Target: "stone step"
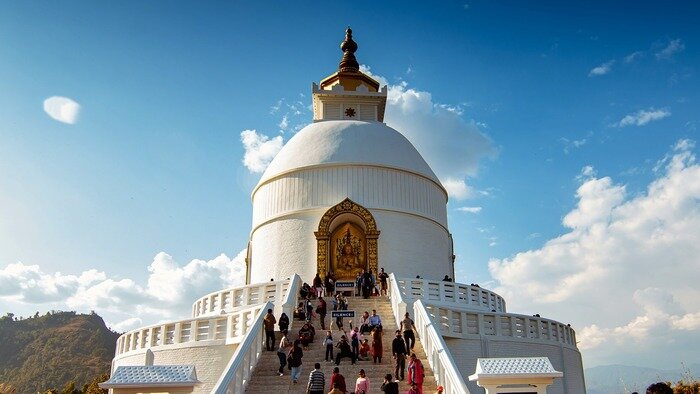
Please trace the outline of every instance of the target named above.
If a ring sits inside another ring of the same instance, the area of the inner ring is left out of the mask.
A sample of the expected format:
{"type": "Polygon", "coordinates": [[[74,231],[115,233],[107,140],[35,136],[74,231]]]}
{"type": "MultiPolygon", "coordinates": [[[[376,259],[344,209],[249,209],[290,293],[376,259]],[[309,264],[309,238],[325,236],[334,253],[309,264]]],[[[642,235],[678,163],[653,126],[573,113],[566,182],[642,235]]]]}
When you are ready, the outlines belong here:
{"type": "MultiPolygon", "coordinates": [[[[326,333],[321,329],[317,319],[313,319],[312,323],[316,331],[315,340],[304,353],[300,382],[294,385],[291,381],[289,369],[285,368],[284,376],[280,377],[277,372],[279,365],[279,360],[275,351],[264,351],[248,386],[247,393],[305,393],[309,374],[313,368],[315,362],[319,362],[326,378],[326,389],[329,389],[330,377],[335,366],[334,362],[324,362],[325,348],[322,343],[326,333]]],[[[356,310],[356,317],[353,321],[353,326],[357,325],[360,316],[365,311],[377,310],[377,314],[381,317],[384,328],[382,363],[375,364],[372,360],[366,361],[359,361],[353,366],[348,358],[342,360],[339,366],[341,373],[345,376],[348,388],[352,391],[360,369],[364,369],[370,381],[372,392],[378,392],[386,373],[394,374],[394,361],[391,355],[391,345],[396,327],[390,302],[388,298],[384,296],[365,299],[361,297],[348,297],[349,310],[356,310]]],[[[427,393],[436,387],[435,379],[429,366],[420,340],[417,338],[414,351],[425,367],[425,378],[424,388],[427,393]]],[[[291,332],[293,338],[298,331],[302,322],[295,321],[294,328],[291,332]]],[[[400,392],[406,392],[409,388],[407,382],[403,380],[400,384],[400,392]]],[[[337,329],[333,333],[333,338],[337,341],[341,334],[337,329]]],[[[327,326],[332,320],[329,313],[326,319],[327,326]]],[[[349,325],[345,319],[345,331],[349,331],[349,325]]],[[[370,335],[364,335],[369,339],[371,344],[370,335]]]]}

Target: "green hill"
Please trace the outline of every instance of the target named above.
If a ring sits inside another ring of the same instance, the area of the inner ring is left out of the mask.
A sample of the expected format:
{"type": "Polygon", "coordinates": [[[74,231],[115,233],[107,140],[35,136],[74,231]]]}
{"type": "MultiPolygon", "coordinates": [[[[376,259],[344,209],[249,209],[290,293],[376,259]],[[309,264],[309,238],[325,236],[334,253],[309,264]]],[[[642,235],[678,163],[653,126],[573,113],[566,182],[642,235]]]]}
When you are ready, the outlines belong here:
{"type": "Polygon", "coordinates": [[[73,312],[54,312],[41,316],[37,315],[26,319],[17,319],[10,313],[0,319],[0,384],[8,384],[15,388],[17,393],[30,393],[43,392],[51,388],[61,390],[67,382],[74,380],[78,389],[100,375],[109,373],[116,342],[119,334],[107,328],[102,318],[95,314],[86,315],[73,312]]]}

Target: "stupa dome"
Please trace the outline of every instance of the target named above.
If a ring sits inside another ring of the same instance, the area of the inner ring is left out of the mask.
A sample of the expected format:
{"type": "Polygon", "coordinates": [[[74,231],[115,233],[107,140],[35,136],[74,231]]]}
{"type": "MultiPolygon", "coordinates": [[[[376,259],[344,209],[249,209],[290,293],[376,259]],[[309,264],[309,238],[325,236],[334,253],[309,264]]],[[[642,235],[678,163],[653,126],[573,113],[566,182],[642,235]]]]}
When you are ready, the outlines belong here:
{"type": "Polygon", "coordinates": [[[326,166],[359,164],[389,168],[411,172],[429,179],[442,187],[437,177],[413,145],[399,132],[381,122],[371,121],[328,120],[312,123],[304,128],[291,138],[273,160],[261,178],[258,187],[273,178],[300,169],[326,166]]]}

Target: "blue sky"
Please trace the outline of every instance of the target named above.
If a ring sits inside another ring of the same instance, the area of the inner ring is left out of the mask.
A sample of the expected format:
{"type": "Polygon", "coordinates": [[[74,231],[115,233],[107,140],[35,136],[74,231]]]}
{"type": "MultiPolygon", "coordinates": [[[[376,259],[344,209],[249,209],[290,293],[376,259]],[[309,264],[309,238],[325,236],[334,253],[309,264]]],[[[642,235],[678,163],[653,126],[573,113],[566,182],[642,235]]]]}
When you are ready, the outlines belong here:
{"type": "MultiPolygon", "coordinates": [[[[684,204],[653,206],[649,184],[683,176],[680,185],[695,184],[699,88],[698,3],[589,2],[574,6],[555,2],[524,6],[521,2],[362,2],[300,3],[243,2],[202,5],[185,2],[58,3],[32,2],[5,4],[0,15],[0,281],[11,281],[0,294],[0,310],[26,315],[49,309],[96,309],[118,328],[151,321],[130,315],[123,303],[91,303],[85,294],[116,285],[147,306],[148,282],[162,267],[184,267],[199,259],[210,268],[235,258],[246,245],[251,219],[250,192],[260,176],[243,165],[242,130],[255,130],[260,142],[280,136],[285,143],[309,119],[310,85],[336,70],[345,26],[353,26],[358,60],[390,85],[399,101],[411,96],[432,109],[423,120],[454,128],[449,130],[413,130],[425,139],[452,139],[470,144],[469,131],[484,145],[453,157],[425,156],[435,168],[454,158],[458,165],[437,175],[462,181],[470,192],[452,196],[448,210],[457,253],[457,280],[485,284],[515,298],[509,304],[514,312],[537,313],[571,323],[592,346],[583,350],[588,366],[614,362],[653,365],[651,357],[625,351],[631,344],[615,339],[624,355],[601,350],[615,346],[600,341],[643,317],[657,316],[647,299],[666,300],[667,321],[677,321],[682,334],[695,335],[700,328],[700,304],[683,301],[694,294],[691,285],[678,291],[643,278],[621,291],[623,316],[595,316],[596,305],[576,291],[549,299],[536,289],[543,283],[523,272],[536,270],[554,286],[572,286],[571,277],[552,274],[591,266],[586,256],[569,254],[577,263],[553,259],[548,245],[562,236],[575,237],[583,225],[590,234],[588,214],[614,230],[623,226],[615,219],[674,209],[672,217],[697,219],[699,197],[693,187],[684,187],[684,204]],[[54,120],[43,110],[44,100],[54,96],[67,97],[80,105],[71,124],[54,120]],[[621,208],[603,220],[595,213],[611,206],[621,208]],[[666,166],[676,158],[687,172],[666,166]],[[37,285],[49,281],[53,291],[36,290],[37,285]]],[[[688,281],[699,265],[693,239],[659,246],[650,254],[682,249],[674,280],[688,281]]],[[[618,264],[626,273],[640,270],[635,256],[621,255],[601,265],[618,264]]],[[[679,349],[666,362],[698,362],[679,349]]],[[[214,291],[218,283],[201,282],[193,290],[214,291]]],[[[671,239],[684,239],[675,226],[664,226],[671,239]]],[[[236,276],[229,272],[214,277],[221,282],[236,276]]],[[[184,314],[192,300],[183,296],[184,314]]],[[[651,217],[650,222],[666,222],[667,218],[651,217]]],[[[173,317],[164,311],[154,319],[173,317]]]]}

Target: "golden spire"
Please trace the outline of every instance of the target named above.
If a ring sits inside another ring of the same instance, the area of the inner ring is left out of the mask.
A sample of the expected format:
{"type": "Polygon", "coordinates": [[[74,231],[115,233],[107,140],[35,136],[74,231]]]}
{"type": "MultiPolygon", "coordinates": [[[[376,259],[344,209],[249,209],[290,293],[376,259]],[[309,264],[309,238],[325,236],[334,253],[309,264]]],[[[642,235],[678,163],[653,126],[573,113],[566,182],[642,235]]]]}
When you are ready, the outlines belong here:
{"type": "Polygon", "coordinates": [[[357,44],[352,38],[352,30],[349,26],[346,30],[345,40],[341,43],[340,47],[343,52],[344,53],[339,65],[339,72],[343,72],[352,71],[356,72],[359,71],[359,65],[356,59],[354,54],[358,48],[357,44]]]}

